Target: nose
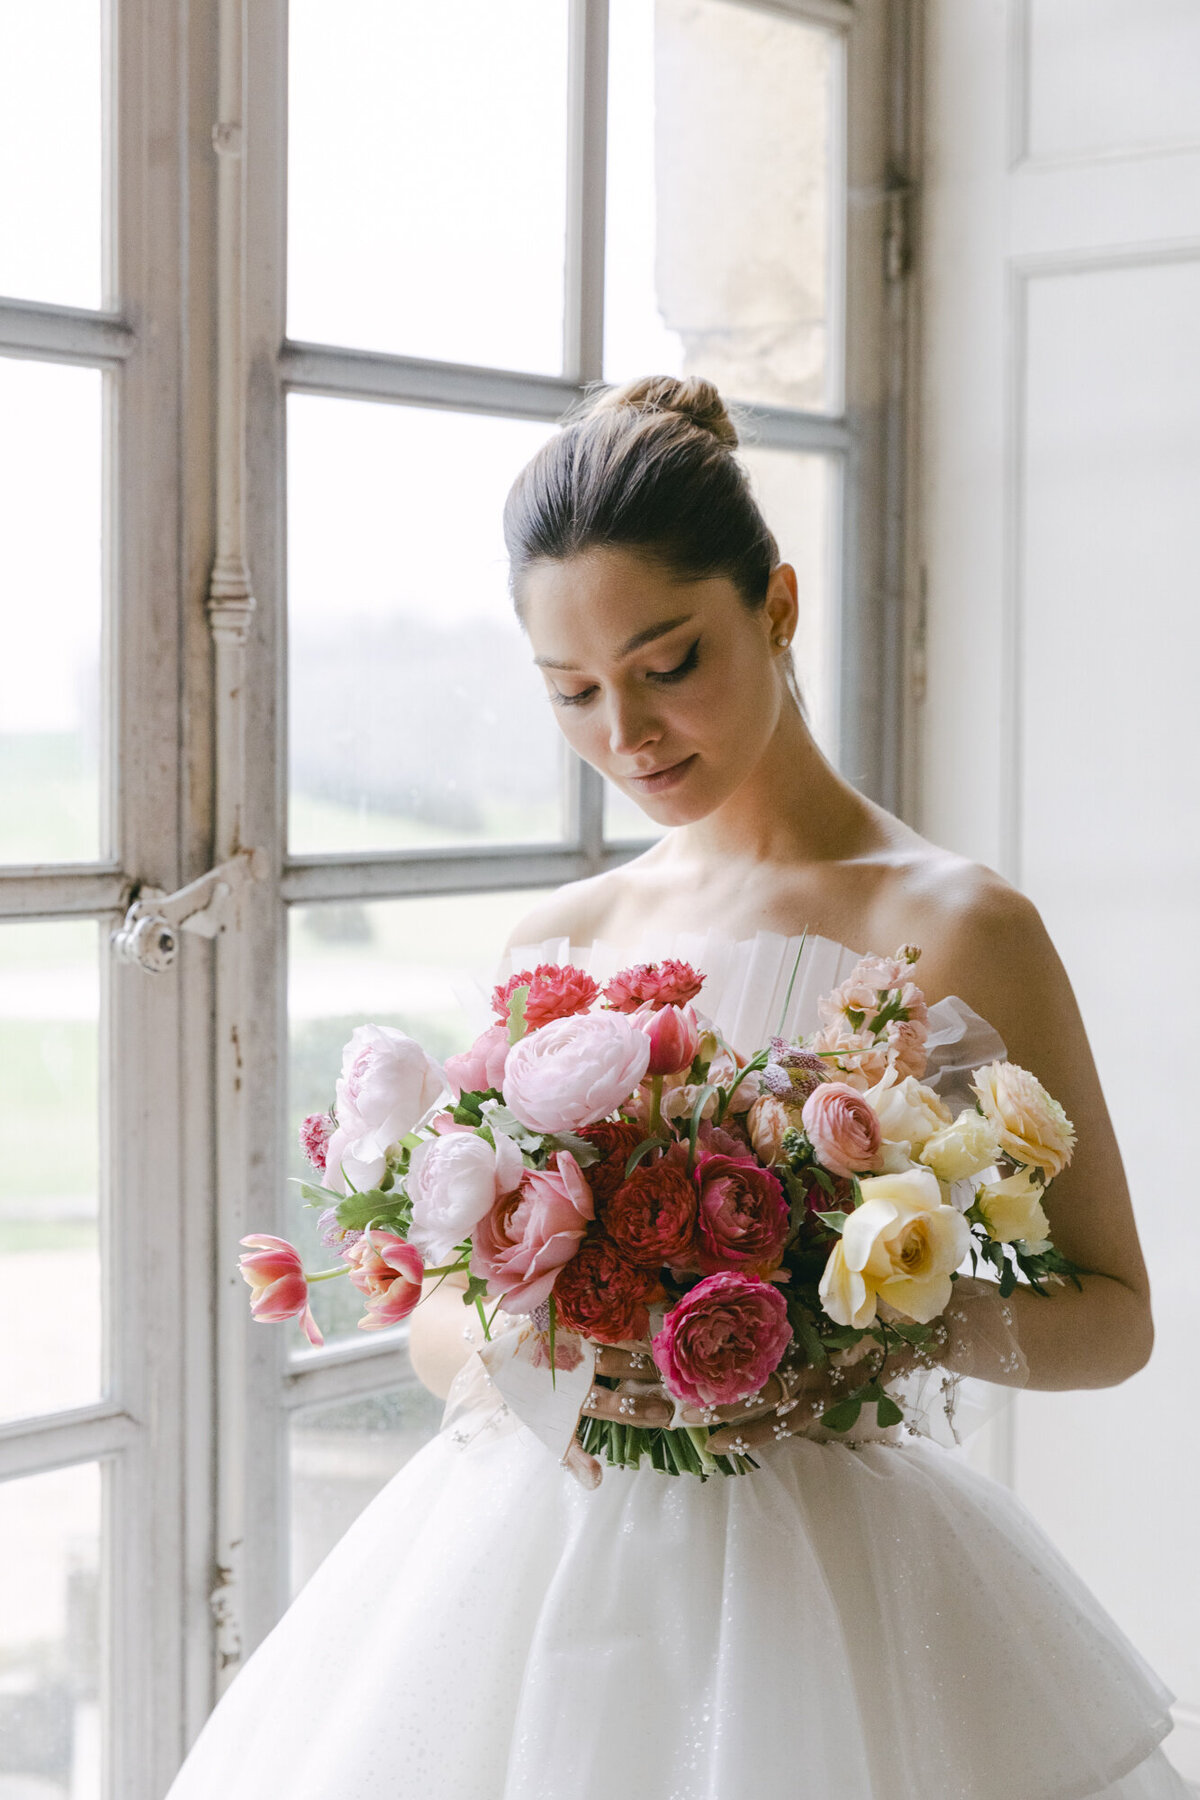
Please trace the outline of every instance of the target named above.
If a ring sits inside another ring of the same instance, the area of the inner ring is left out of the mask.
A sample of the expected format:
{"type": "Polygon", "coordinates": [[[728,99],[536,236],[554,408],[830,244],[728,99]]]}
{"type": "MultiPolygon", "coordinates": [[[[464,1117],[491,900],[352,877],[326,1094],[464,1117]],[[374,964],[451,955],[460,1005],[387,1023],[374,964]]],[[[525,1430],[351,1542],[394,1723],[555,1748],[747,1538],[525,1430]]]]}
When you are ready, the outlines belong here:
{"type": "Polygon", "coordinates": [[[653,706],[647,704],[648,696],[640,696],[614,691],[609,701],[608,714],[609,741],[611,754],[618,757],[631,757],[656,741],[661,734],[661,727],[654,715],[653,706]]]}

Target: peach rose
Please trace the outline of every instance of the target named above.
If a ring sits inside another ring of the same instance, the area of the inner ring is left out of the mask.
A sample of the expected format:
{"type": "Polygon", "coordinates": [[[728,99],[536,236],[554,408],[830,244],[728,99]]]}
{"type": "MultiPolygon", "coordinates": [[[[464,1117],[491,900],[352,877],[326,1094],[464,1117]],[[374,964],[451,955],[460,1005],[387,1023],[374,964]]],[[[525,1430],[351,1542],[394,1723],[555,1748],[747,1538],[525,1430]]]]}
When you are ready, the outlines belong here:
{"type": "Polygon", "coordinates": [[[909,1319],[926,1324],[944,1310],[952,1290],[951,1278],[970,1246],[970,1228],[955,1207],[943,1204],[938,1178],[929,1169],[912,1169],[899,1174],[869,1178],[861,1183],[863,1202],[850,1214],[820,1280],[819,1294],[826,1313],[838,1324],[863,1329],[874,1321],[880,1299],[909,1319]]]}
{"type": "Polygon", "coordinates": [[[1069,1165],[1075,1144],[1075,1131],[1064,1110],[1031,1073],[1008,1061],[997,1061],[974,1071],[972,1084],[985,1116],[994,1127],[1002,1154],[1019,1165],[1041,1169],[1049,1180],[1069,1165]]]}
{"type": "MultiPolygon", "coordinates": [[[[470,1272],[487,1280],[489,1298],[500,1297],[500,1305],[506,1312],[530,1312],[548,1297],[561,1267],[575,1255],[594,1212],[593,1194],[574,1156],[561,1151],[545,1171],[527,1170],[516,1193],[498,1201],[476,1226],[469,1266],[470,1272]]],[[[553,1025],[542,1028],[543,1033],[555,1029],[553,1025]]]]}

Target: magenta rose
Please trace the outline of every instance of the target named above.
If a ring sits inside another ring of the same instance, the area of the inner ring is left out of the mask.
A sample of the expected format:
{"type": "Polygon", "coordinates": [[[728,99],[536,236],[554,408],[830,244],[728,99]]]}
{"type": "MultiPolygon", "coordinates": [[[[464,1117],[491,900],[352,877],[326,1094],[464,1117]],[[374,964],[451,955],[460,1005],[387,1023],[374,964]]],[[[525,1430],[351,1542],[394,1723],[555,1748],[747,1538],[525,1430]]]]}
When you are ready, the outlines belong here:
{"type": "Polygon", "coordinates": [[[652,1341],[652,1349],[666,1386],[681,1403],[697,1406],[726,1406],[758,1391],[778,1365],[792,1337],[784,1296],[775,1285],[753,1275],[723,1270],[699,1282],[665,1316],[662,1328],[652,1341]]]}
{"type": "Polygon", "coordinates": [[[517,1191],[497,1201],[475,1226],[469,1270],[487,1281],[489,1298],[500,1296],[500,1307],[507,1312],[530,1312],[548,1297],[560,1268],[575,1255],[594,1211],[593,1195],[574,1156],[562,1151],[545,1171],[527,1170],[517,1191]]]}
{"type": "Polygon", "coordinates": [[[556,1020],[531,1033],[509,1050],[503,1085],[504,1101],[521,1122],[535,1132],[554,1134],[577,1131],[608,1116],[635,1091],[645,1074],[651,1053],[648,1037],[620,1013],[604,1012],[556,1020]]]}
{"type": "Polygon", "coordinates": [[[558,1321],[568,1329],[596,1342],[612,1344],[642,1340],[650,1328],[646,1296],[657,1284],[623,1257],[614,1242],[601,1233],[586,1239],[575,1256],[560,1270],[553,1289],[558,1321]]]}
{"type": "Polygon", "coordinates": [[[769,1274],[781,1261],[790,1221],[790,1209],[779,1179],[752,1159],[724,1154],[703,1155],[696,1164],[695,1178],[699,1193],[698,1222],[698,1260],[702,1273],[709,1274],[732,1266],[769,1274]]]}
{"type": "Polygon", "coordinates": [[[501,1089],[510,1045],[506,1028],[501,1024],[485,1030],[466,1051],[448,1058],[444,1066],[447,1082],[457,1097],[463,1092],[482,1092],[489,1088],[501,1089]]]}
{"type": "Polygon", "coordinates": [[[816,1088],[802,1107],[802,1122],[818,1161],[833,1174],[844,1177],[877,1169],[882,1138],[880,1121],[869,1100],[845,1082],[828,1082],[816,1088]]]}

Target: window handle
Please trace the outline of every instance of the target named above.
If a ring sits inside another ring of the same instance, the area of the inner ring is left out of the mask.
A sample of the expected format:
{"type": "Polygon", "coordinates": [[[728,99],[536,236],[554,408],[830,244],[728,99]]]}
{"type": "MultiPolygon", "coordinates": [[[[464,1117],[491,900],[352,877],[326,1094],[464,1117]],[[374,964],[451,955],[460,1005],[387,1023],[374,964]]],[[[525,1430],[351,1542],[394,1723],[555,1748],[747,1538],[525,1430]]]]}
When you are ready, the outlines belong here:
{"type": "Polygon", "coordinates": [[[253,881],[264,879],[269,861],[262,850],[244,849],[169,896],[155,888],[140,887],[120,926],[113,931],[111,939],[116,958],[151,973],[165,973],[177,959],[181,930],[212,939],[223,926],[223,913],[231,898],[253,881]]]}

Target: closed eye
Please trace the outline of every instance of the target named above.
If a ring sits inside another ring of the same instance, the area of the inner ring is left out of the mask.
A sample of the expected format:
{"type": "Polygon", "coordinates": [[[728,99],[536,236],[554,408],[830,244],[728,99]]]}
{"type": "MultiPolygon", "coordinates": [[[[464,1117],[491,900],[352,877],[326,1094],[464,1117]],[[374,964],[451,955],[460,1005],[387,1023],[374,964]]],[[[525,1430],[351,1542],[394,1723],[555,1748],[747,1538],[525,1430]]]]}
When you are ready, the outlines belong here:
{"type": "MultiPolygon", "coordinates": [[[[647,680],[657,684],[671,684],[681,681],[698,667],[700,641],[697,637],[679,664],[667,671],[647,671],[647,680]]],[[[596,694],[597,688],[593,685],[576,693],[567,694],[555,689],[550,690],[549,697],[555,706],[570,707],[584,705],[596,694]]]]}

